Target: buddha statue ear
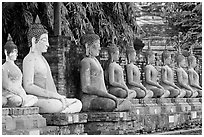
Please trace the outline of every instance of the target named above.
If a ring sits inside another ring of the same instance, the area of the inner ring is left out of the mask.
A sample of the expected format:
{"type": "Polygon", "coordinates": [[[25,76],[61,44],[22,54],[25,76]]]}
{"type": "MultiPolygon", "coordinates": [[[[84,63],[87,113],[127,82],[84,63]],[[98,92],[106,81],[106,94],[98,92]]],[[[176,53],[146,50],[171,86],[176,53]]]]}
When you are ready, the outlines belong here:
{"type": "Polygon", "coordinates": [[[85,43],[85,53],[87,57],[89,54],[89,48],[87,43],[85,43]]]}
{"type": "Polygon", "coordinates": [[[36,38],[34,37],[32,38],[32,42],[31,51],[34,52],[35,50],[36,42],[36,38]]]}

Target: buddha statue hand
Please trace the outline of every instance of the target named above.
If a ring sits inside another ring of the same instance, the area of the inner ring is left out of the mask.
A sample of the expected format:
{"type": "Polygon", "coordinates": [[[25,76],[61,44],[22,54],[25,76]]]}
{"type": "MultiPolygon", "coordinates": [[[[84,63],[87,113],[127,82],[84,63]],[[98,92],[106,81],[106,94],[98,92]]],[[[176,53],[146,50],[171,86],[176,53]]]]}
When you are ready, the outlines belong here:
{"type": "Polygon", "coordinates": [[[65,96],[61,96],[59,99],[62,103],[62,109],[63,111],[66,107],[66,97],[65,96]]]}

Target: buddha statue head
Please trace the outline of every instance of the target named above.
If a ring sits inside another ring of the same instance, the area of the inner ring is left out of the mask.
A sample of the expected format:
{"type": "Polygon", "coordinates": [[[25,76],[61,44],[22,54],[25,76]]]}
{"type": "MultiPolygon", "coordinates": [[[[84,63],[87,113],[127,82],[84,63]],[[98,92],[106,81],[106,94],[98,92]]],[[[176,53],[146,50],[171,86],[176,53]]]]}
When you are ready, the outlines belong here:
{"type": "Polygon", "coordinates": [[[31,25],[28,31],[28,43],[30,48],[31,46],[31,51],[34,52],[36,51],[41,53],[46,52],[47,52],[48,46],[49,48],[48,36],[48,32],[43,26],[41,23],[40,18],[39,20],[38,14],[37,16],[34,23],[31,25]]]}
{"type": "Polygon", "coordinates": [[[7,41],[4,47],[4,51],[6,56],[6,60],[10,60],[15,61],[18,55],[18,51],[17,47],[12,40],[12,38],[9,33],[8,36],[7,41]]]}
{"type": "Polygon", "coordinates": [[[196,58],[193,54],[193,46],[191,46],[190,49],[190,54],[187,59],[188,60],[188,64],[190,68],[191,67],[195,68],[197,64],[196,63],[196,58]]]}
{"type": "Polygon", "coordinates": [[[93,28],[91,25],[92,24],[87,24],[87,29],[85,30],[85,34],[81,37],[80,42],[85,48],[86,54],[86,56],[91,56],[89,57],[94,56],[92,57],[98,56],[101,48],[100,47],[100,37],[96,34],[94,33],[93,28]]]}
{"type": "Polygon", "coordinates": [[[176,61],[178,66],[185,67],[185,57],[182,55],[181,50],[179,45],[178,50],[178,52],[176,56],[175,57],[175,61],[176,61]]]}
{"type": "Polygon", "coordinates": [[[162,54],[162,61],[164,65],[169,65],[171,62],[171,53],[168,51],[167,46],[168,45],[165,45],[165,49],[162,54]]]}
{"type": "Polygon", "coordinates": [[[148,43],[148,48],[145,53],[145,55],[144,53],[147,63],[148,64],[153,64],[155,61],[155,55],[153,51],[151,50],[150,45],[150,40],[148,43]]]}
{"type": "Polygon", "coordinates": [[[117,62],[119,59],[119,49],[115,43],[116,43],[116,37],[113,37],[112,41],[113,42],[109,44],[108,50],[109,58],[111,61],[112,62],[117,62]]]}
{"type": "Polygon", "coordinates": [[[136,60],[136,52],[133,46],[128,46],[126,50],[127,58],[129,63],[137,61],[136,60]]]}

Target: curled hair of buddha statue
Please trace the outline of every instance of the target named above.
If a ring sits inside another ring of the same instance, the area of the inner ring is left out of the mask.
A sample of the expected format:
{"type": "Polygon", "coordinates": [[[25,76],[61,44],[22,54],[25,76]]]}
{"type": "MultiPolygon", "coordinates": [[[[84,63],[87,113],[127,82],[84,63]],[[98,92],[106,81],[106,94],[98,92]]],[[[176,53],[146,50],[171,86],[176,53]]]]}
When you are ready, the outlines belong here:
{"type": "Polygon", "coordinates": [[[47,35],[48,32],[43,26],[41,23],[40,19],[39,19],[38,15],[37,15],[34,23],[30,25],[28,32],[28,37],[27,35],[28,39],[28,43],[30,48],[32,45],[32,38],[35,37],[36,38],[36,42],[38,42],[40,38],[41,35],[46,33],[47,35]]]}
{"type": "Polygon", "coordinates": [[[168,43],[167,45],[166,43],[164,51],[162,53],[162,60],[163,64],[165,60],[166,59],[171,56],[171,54],[168,50],[167,47],[168,43]]]}
{"type": "Polygon", "coordinates": [[[188,61],[189,67],[195,58],[196,60],[196,58],[193,54],[193,46],[191,46],[190,49],[190,54],[187,59],[188,59],[188,61]]]}
{"type": "Polygon", "coordinates": [[[6,49],[6,54],[8,55],[15,49],[17,49],[17,47],[14,43],[10,34],[8,34],[7,42],[6,43],[4,47],[5,51],[6,49]]]}

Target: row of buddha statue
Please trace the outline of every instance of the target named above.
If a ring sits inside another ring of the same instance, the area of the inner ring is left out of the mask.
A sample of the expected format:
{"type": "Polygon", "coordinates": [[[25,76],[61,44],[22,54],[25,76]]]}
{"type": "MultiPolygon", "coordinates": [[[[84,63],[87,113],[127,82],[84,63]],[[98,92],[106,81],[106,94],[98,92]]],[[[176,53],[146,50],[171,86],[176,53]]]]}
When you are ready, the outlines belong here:
{"type": "Polygon", "coordinates": [[[199,84],[199,77],[197,73],[194,69],[196,66],[196,58],[191,54],[188,58],[189,68],[187,73],[183,68],[185,65],[185,58],[180,52],[176,57],[178,67],[176,71],[177,79],[177,86],[174,82],[174,75],[173,71],[169,66],[171,62],[171,53],[166,49],[162,54],[163,65],[161,71],[161,82],[158,84],[158,70],[152,65],[155,61],[155,56],[153,51],[149,47],[145,54],[147,64],[144,69],[145,79],[142,85],[140,77],[141,74],[139,68],[134,64],[136,60],[136,52],[134,47],[128,47],[126,52],[127,52],[128,63],[126,67],[127,80],[125,81],[122,67],[117,63],[119,58],[119,49],[114,41],[108,47],[109,59],[104,70],[96,57],[99,56],[100,50],[100,37],[94,33],[93,29],[88,28],[85,35],[81,37],[80,42],[84,47],[86,56],[81,60],[80,73],[82,96],[81,100],[74,98],[68,98],[58,93],[52,76],[50,68],[48,63],[41,53],[46,53],[49,46],[48,37],[48,32],[40,22],[39,18],[37,16],[35,23],[32,24],[28,32],[28,40],[30,51],[27,56],[23,60],[23,74],[14,61],[16,60],[18,53],[17,47],[13,42],[11,37],[9,35],[7,42],[4,47],[6,57],[6,61],[2,67],[2,105],[6,104],[11,107],[18,107],[35,106],[39,107],[41,113],[74,113],[82,111],[127,111],[131,109],[131,99],[165,98],[181,98],[202,97],[202,88],[199,84]]]}

